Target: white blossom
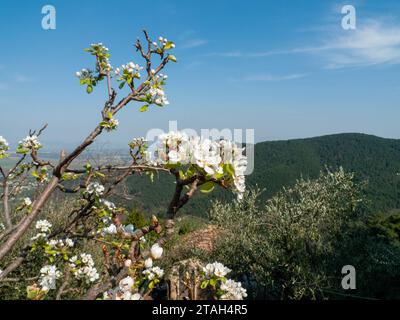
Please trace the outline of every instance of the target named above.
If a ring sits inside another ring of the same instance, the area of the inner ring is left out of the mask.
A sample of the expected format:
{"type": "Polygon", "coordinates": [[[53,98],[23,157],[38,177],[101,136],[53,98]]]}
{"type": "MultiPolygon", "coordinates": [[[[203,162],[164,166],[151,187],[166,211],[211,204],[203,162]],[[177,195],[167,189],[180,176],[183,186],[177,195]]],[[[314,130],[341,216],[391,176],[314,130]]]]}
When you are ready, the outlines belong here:
{"type": "Polygon", "coordinates": [[[131,300],[141,300],[142,296],[140,295],[142,294],[136,293],[131,296],[131,300]]]}
{"type": "Polygon", "coordinates": [[[124,278],[119,282],[119,288],[120,290],[125,292],[126,291],[130,291],[133,287],[135,282],[133,278],[129,276],[128,276],[124,278]]]}
{"type": "Polygon", "coordinates": [[[92,257],[90,254],[82,253],[81,253],[78,259],[78,256],[74,256],[69,260],[72,273],[77,279],[82,279],[88,283],[95,282],[100,277],[98,273],[96,268],[94,266],[94,262],[92,257]]]}
{"type": "Polygon", "coordinates": [[[52,224],[46,220],[40,220],[36,222],[35,228],[41,232],[46,234],[51,231],[52,224]]]}
{"type": "Polygon", "coordinates": [[[247,289],[243,288],[240,282],[236,282],[230,279],[220,285],[220,289],[225,292],[221,297],[222,300],[243,300],[243,298],[247,297],[247,289]]]}
{"type": "Polygon", "coordinates": [[[230,272],[231,272],[231,270],[223,265],[224,264],[217,262],[213,262],[215,263],[210,263],[205,266],[207,267],[203,267],[203,271],[205,275],[206,278],[211,278],[214,276],[219,278],[224,277],[230,272]]]}
{"type": "Polygon", "coordinates": [[[23,151],[32,150],[37,150],[41,148],[42,146],[38,139],[39,138],[35,135],[29,135],[21,141],[19,143],[19,148],[23,150],[23,151]]]}
{"type": "Polygon", "coordinates": [[[165,92],[162,88],[152,86],[149,90],[148,92],[149,92],[151,99],[152,102],[160,106],[168,105],[169,103],[169,102],[166,97],[165,92]]]}
{"type": "Polygon", "coordinates": [[[146,269],[148,269],[152,267],[153,265],[153,261],[151,257],[150,257],[146,259],[144,263],[146,269]]]}
{"type": "Polygon", "coordinates": [[[137,291],[134,286],[135,284],[135,279],[129,276],[128,276],[120,280],[120,281],[117,288],[113,289],[114,290],[109,290],[103,293],[103,299],[106,300],[140,300],[142,297],[137,291]]]}
{"type": "Polygon", "coordinates": [[[110,63],[109,58],[109,48],[105,47],[102,43],[92,43],[91,46],[91,51],[93,55],[97,55],[99,59],[98,64],[99,62],[100,67],[103,72],[108,72],[112,70],[113,69],[110,63]]]}
{"type": "Polygon", "coordinates": [[[108,235],[117,234],[117,227],[113,224],[111,224],[107,227],[103,228],[102,232],[104,236],[105,235],[108,235]]]}
{"type": "Polygon", "coordinates": [[[2,136],[0,136],[0,145],[8,147],[9,145],[6,139],[2,136]]]}
{"type": "Polygon", "coordinates": [[[127,79],[127,77],[137,78],[140,79],[141,75],[140,76],[140,71],[144,68],[133,62],[128,62],[127,64],[123,65],[119,68],[116,68],[114,71],[116,75],[120,75],[121,77],[119,80],[127,79]]]}
{"type": "Polygon", "coordinates": [[[27,206],[31,206],[32,204],[32,202],[30,198],[29,197],[25,197],[27,198],[24,198],[24,205],[27,206]]]}
{"type": "Polygon", "coordinates": [[[100,202],[108,209],[106,210],[113,211],[117,208],[116,207],[115,204],[113,202],[103,199],[100,200],[100,202]]]}
{"type": "Polygon", "coordinates": [[[73,247],[74,245],[74,244],[73,240],[72,240],[68,238],[67,239],[66,237],[65,242],[68,247],[73,247]]]}
{"type": "Polygon", "coordinates": [[[155,279],[159,279],[163,277],[164,273],[164,270],[157,266],[156,267],[152,267],[148,269],[146,269],[142,272],[149,281],[151,281],[155,279]]]}
{"type": "Polygon", "coordinates": [[[2,136],[0,136],[0,159],[4,156],[9,149],[9,145],[6,139],[2,136]]]}
{"type": "Polygon", "coordinates": [[[130,259],[128,259],[124,261],[124,266],[128,268],[132,265],[132,260],[130,259]]]}
{"type": "Polygon", "coordinates": [[[47,233],[38,233],[30,239],[32,240],[30,241],[35,241],[41,239],[43,239],[47,237],[47,233]]]}
{"type": "Polygon", "coordinates": [[[97,182],[92,182],[94,183],[91,183],[87,186],[86,191],[89,194],[94,194],[95,196],[99,196],[103,195],[104,191],[105,191],[105,187],[97,182]]]}
{"type": "Polygon", "coordinates": [[[197,137],[189,137],[183,132],[176,132],[172,131],[160,135],[158,147],[153,158],[148,154],[148,162],[160,165],[175,164],[180,164],[182,165],[191,164],[195,165],[207,175],[211,178],[217,179],[223,179],[225,184],[229,186],[238,196],[239,200],[245,191],[245,172],[247,168],[247,158],[243,154],[244,148],[240,148],[233,143],[226,140],[214,141],[197,137]]]}
{"type": "Polygon", "coordinates": [[[82,70],[75,73],[76,77],[78,77],[80,79],[85,79],[90,77],[91,75],[90,71],[86,69],[82,69],[82,70]]]}
{"type": "Polygon", "coordinates": [[[151,250],[150,250],[152,258],[156,260],[157,259],[161,258],[161,257],[163,253],[163,248],[157,243],[155,243],[151,248],[151,250]]]}
{"type": "Polygon", "coordinates": [[[47,265],[43,267],[42,267],[40,271],[40,276],[39,283],[42,288],[42,290],[47,291],[51,289],[55,289],[56,287],[56,280],[60,278],[62,274],[59,270],[58,271],[56,266],[52,265],[47,265]]]}

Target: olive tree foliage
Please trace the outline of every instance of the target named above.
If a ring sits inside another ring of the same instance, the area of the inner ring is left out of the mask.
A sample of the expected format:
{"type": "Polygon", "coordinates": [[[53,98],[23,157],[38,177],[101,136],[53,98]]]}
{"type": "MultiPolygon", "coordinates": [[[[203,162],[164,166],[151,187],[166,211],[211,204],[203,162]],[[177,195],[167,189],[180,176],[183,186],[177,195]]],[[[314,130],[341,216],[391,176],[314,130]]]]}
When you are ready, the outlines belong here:
{"type": "MultiPolygon", "coordinates": [[[[114,164],[98,165],[88,162],[84,165],[76,160],[101,135],[118,129],[119,121],[116,117],[128,104],[138,103],[140,113],[147,111],[150,106],[162,107],[169,104],[165,92],[167,76],[160,72],[171,62],[178,62],[172,53],[176,43],[161,37],[153,41],[145,30],[143,40],[139,39],[134,44],[139,57],[144,61],[144,68],[132,61],[115,68],[111,66],[109,49],[101,43],[92,44],[85,51],[95,59],[94,69],[83,69],[75,74],[89,95],[105,81],[106,100],[101,110],[98,124],[76,148],[68,154],[61,150],[59,162],[42,159],[40,152],[44,147],[39,141],[47,126],[30,132],[15,148],[16,160],[8,170],[1,161],[11,156],[11,148],[6,139],[0,136],[0,171],[2,214],[2,226],[0,236],[0,284],[11,280],[27,284],[27,295],[29,299],[62,298],[73,291],[76,297],[87,299],[147,299],[161,281],[164,271],[156,263],[165,255],[163,247],[173,236],[175,216],[197,191],[210,192],[217,186],[232,190],[240,198],[244,190],[244,173],[247,161],[240,148],[229,141],[212,141],[176,132],[167,133],[160,136],[156,152],[150,154],[145,138],[136,138],[128,143],[130,160],[127,165],[114,164]],[[154,215],[148,225],[135,228],[132,224],[125,224],[126,208],[108,200],[129,175],[147,174],[150,178],[159,171],[167,172],[175,177],[175,193],[162,215],[165,221],[154,215]],[[63,217],[63,224],[57,225],[43,218],[43,212],[55,191],[74,196],[72,208],[66,212],[57,212],[63,217]],[[20,279],[12,278],[23,265],[38,261],[42,264],[39,271],[20,279]],[[101,266],[97,265],[97,259],[82,249],[89,247],[88,242],[102,252],[101,266]],[[25,196],[27,188],[31,190],[30,197],[25,196]]],[[[209,264],[203,273],[204,279],[213,278],[206,284],[211,286],[218,298],[243,298],[247,295],[240,284],[226,278],[227,269],[219,263],[209,264]]]]}
{"type": "Polygon", "coordinates": [[[248,280],[246,283],[254,283],[253,294],[256,295],[257,288],[263,287],[268,298],[277,299],[313,299],[325,297],[324,289],[338,286],[339,282],[334,270],[334,258],[342,229],[348,219],[356,215],[361,201],[360,188],[354,183],[352,174],[340,169],[335,172],[322,172],[316,180],[299,179],[294,186],[284,189],[264,204],[257,202],[261,190],[255,189],[245,192],[244,201],[231,204],[216,202],[210,212],[210,218],[225,229],[226,234],[221,239],[214,254],[216,258],[232,267],[235,272],[248,280]]]}

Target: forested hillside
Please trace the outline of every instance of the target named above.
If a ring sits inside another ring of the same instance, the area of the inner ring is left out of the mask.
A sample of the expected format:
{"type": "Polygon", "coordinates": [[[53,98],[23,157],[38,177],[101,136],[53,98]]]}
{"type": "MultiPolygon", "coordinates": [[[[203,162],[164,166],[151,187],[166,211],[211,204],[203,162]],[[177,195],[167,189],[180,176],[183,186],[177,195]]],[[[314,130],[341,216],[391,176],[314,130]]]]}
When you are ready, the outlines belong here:
{"type": "MultiPolygon", "coordinates": [[[[291,186],[299,177],[310,178],[316,178],[321,170],[325,168],[335,169],[341,166],[347,171],[354,172],[357,180],[367,182],[365,192],[369,201],[369,207],[371,211],[386,211],[391,209],[400,208],[400,151],[400,140],[387,139],[369,135],[352,133],[348,133],[311,138],[257,143],[255,147],[255,169],[253,174],[247,177],[247,183],[249,187],[256,185],[265,190],[262,198],[269,198],[284,186],[291,186]]],[[[154,179],[159,179],[161,183],[151,183],[147,177],[132,176],[127,183],[132,192],[137,194],[137,205],[148,211],[158,211],[162,209],[171,197],[174,187],[172,178],[162,175],[154,179]]],[[[203,216],[211,202],[198,200],[202,197],[233,199],[229,194],[216,191],[209,195],[197,195],[186,208],[184,212],[203,216]]]]}

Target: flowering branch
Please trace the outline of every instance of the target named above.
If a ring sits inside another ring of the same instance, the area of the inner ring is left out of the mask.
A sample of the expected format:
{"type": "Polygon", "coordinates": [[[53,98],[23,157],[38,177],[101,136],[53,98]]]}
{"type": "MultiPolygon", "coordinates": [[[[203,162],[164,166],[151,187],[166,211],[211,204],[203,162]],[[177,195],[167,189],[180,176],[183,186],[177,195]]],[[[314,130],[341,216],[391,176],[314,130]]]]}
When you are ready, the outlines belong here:
{"type": "MultiPolygon", "coordinates": [[[[163,246],[174,233],[174,220],[178,211],[199,191],[209,193],[217,186],[234,191],[240,199],[244,191],[244,171],[248,162],[240,149],[230,142],[223,140],[218,142],[187,136],[183,133],[171,132],[160,136],[159,146],[154,154],[150,153],[146,142],[143,138],[135,139],[129,143],[130,165],[93,166],[89,161],[82,169],[71,168],[72,163],[105,131],[109,132],[117,129],[119,122],[114,116],[132,101],[142,103],[140,111],[145,112],[150,105],[164,106],[169,104],[164,92],[167,76],[159,72],[171,61],[176,63],[176,58],[168,52],[175,47],[174,43],[162,37],[153,42],[144,30],[147,47],[138,39],[134,45],[146,64],[146,79],[140,83],[142,67],[132,61],[115,69],[111,66],[109,50],[100,43],[92,44],[86,51],[95,57],[95,70],[83,69],[76,73],[81,85],[85,85],[89,95],[100,81],[107,80],[107,98],[101,111],[101,121],[69,155],[62,151],[57,165],[39,158],[39,150],[43,147],[38,138],[48,125],[37,131],[31,131],[19,144],[16,152],[22,156],[8,173],[0,167],[0,173],[3,178],[3,201],[7,228],[0,236],[0,240],[6,239],[0,246],[0,260],[1,262],[23,236],[34,221],[37,233],[21,251],[19,257],[11,262],[0,275],[0,282],[26,260],[40,256],[48,262],[41,268],[38,281],[27,287],[28,299],[43,299],[50,290],[57,289],[57,282],[63,280],[55,295],[58,300],[67,292],[76,291],[87,299],[94,299],[103,293],[103,299],[142,299],[150,295],[155,286],[161,281],[165,271],[153,264],[163,256],[163,246]],[[164,230],[155,215],[147,226],[137,229],[132,224],[124,225],[125,208],[119,207],[107,200],[130,175],[146,173],[152,178],[155,172],[166,172],[175,176],[176,184],[175,191],[166,211],[164,230]],[[37,219],[44,206],[55,190],[80,195],[75,207],[68,215],[64,224],[54,231],[50,221],[37,219]],[[11,194],[18,194],[18,186],[14,185],[10,191],[10,182],[19,179],[19,183],[26,178],[29,171],[36,180],[38,193],[36,199],[25,198],[15,210],[26,214],[14,225],[8,200],[11,194]],[[102,245],[105,270],[100,275],[91,255],[80,251],[84,242],[92,240],[102,245]],[[125,85],[131,90],[116,104],[117,92],[112,85],[115,78],[121,91],[125,85]],[[160,235],[155,243],[147,245],[146,240],[151,232],[160,235]],[[156,68],[152,68],[152,55],[158,55],[161,61],[156,68]],[[32,162],[24,163],[29,154],[32,162]],[[52,169],[51,175],[46,171],[52,169]]],[[[9,146],[4,138],[0,136],[0,159],[8,155],[9,146]]]]}
{"type": "MultiPolygon", "coordinates": [[[[87,137],[84,141],[69,154],[62,158],[53,171],[53,176],[49,183],[33,204],[30,214],[23,219],[4,244],[0,245],[0,260],[4,258],[10,251],[21,237],[24,235],[28,228],[38,215],[41,209],[58,186],[62,176],[71,164],[87,147],[91,145],[102,132],[105,127],[104,122],[110,123],[113,117],[132,100],[152,102],[151,98],[151,94],[146,94],[146,90],[148,89],[152,80],[155,88],[158,86],[156,76],[165,66],[171,59],[169,54],[159,65],[154,71],[149,73],[146,80],[135,90],[122,99],[114,106],[114,101],[116,96],[115,89],[108,90],[109,97],[102,111],[103,122],[98,125],[87,137]]],[[[94,79],[91,72],[84,70],[77,74],[82,84],[87,84],[87,92],[90,93],[95,85],[104,78],[104,72],[106,69],[108,82],[110,77],[111,66],[108,61],[109,56],[108,49],[99,44],[94,44],[87,51],[96,56],[96,62],[98,74],[94,79]]],[[[30,140],[26,141],[28,142],[34,158],[36,157],[36,151],[42,146],[36,144],[35,136],[32,135],[30,140]]],[[[146,64],[151,66],[151,56],[154,52],[150,50],[146,58],[146,64]]],[[[145,32],[146,41],[150,44],[150,40],[147,33],[145,32]]],[[[108,128],[115,128],[115,120],[108,128]]],[[[129,78],[129,83],[133,84],[133,78],[129,78]]],[[[161,51],[169,50],[171,48],[166,48],[161,51]]],[[[162,58],[163,53],[158,53],[162,58]]],[[[34,160],[39,166],[41,164],[34,160]]],[[[176,59],[172,56],[172,61],[176,59]]]]}

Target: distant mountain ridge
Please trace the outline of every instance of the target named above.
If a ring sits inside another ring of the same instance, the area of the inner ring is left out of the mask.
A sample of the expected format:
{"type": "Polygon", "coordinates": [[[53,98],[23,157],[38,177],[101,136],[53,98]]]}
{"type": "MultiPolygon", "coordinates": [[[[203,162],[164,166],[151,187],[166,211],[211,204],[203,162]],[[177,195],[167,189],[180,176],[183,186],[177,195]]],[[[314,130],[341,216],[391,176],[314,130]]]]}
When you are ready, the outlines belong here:
{"type": "Polygon", "coordinates": [[[272,195],[283,186],[292,184],[295,180],[301,176],[308,178],[315,178],[326,166],[332,169],[336,169],[341,166],[347,171],[354,172],[357,180],[368,180],[366,191],[368,198],[372,201],[371,207],[376,210],[386,210],[400,207],[400,178],[398,174],[400,170],[400,140],[381,138],[376,136],[357,133],[344,133],[310,138],[283,141],[275,141],[258,143],[255,148],[255,171],[247,180],[250,185],[257,184],[266,188],[266,196],[272,195]]]}
{"type": "MultiPolygon", "coordinates": [[[[299,177],[310,178],[316,178],[320,171],[327,167],[334,170],[341,166],[347,171],[354,172],[358,181],[367,180],[366,195],[370,201],[371,210],[380,211],[400,208],[400,147],[400,140],[382,138],[371,135],[356,133],[343,133],[310,138],[263,142],[255,144],[255,165],[254,172],[247,179],[247,186],[257,186],[264,189],[263,198],[269,198],[285,186],[291,186],[299,177]]],[[[152,211],[163,210],[168,202],[173,191],[173,180],[169,177],[159,176],[160,184],[152,184],[145,178],[131,177],[128,184],[132,191],[143,197],[141,201],[138,196],[138,203],[145,209],[152,211]]],[[[210,201],[200,201],[205,197],[209,199],[229,199],[233,197],[227,192],[218,191],[207,195],[196,196],[191,203],[186,207],[185,212],[204,216],[210,201]]]]}

